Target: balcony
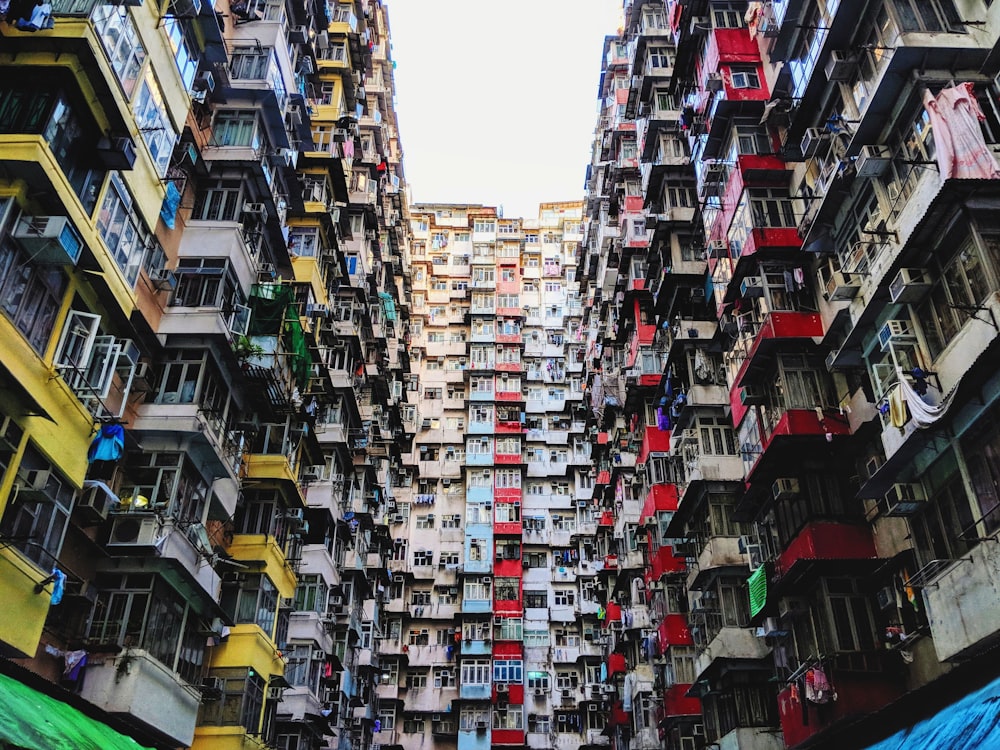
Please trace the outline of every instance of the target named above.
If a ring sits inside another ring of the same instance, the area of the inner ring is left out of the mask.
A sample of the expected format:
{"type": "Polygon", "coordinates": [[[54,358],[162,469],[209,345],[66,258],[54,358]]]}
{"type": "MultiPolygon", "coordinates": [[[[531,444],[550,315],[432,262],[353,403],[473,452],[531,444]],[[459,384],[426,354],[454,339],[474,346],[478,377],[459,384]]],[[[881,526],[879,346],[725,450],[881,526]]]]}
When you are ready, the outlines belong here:
{"type": "Polygon", "coordinates": [[[843,523],[815,521],[806,525],[786,546],[775,562],[775,576],[779,579],[787,577],[800,579],[810,567],[821,561],[828,562],[831,573],[843,567],[846,561],[870,561],[873,568],[877,563],[878,557],[870,526],[843,523]]]}
{"type": "Polygon", "coordinates": [[[109,713],[128,715],[128,721],[144,725],[170,738],[173,745],[190,746],[193,742],[196,722],[202,698],[201,691],[188,684],[143,649],[127,648],[117,656],[91,654],[87,662],[81,697],[109,713]]]}
{"type": "Polygon", "coordinates": [[[747,559],[744,553],[740,551],[740,539],[736,537],[723,537],[719,536],[708,539],[698,556],[695,568],[688,577],[687,585],[688,589],[704,589],[714,574],[728,568],[738,568],[745,572],[747,565],[747,559]]]}
{"type": "Polygon", "coordinates": [[[459,689],[459,698],[463,700],[490,700],[492,697],[491,683],[462,683],[459,689]]]}
{"type": "Polygon", "coordinates": [[[798,746],[835,724],[842,724],[868,716],[900,697],[902,693],[902,685],[889,677],[878,674],[868,675],[839,670],[835,675],[833,687],[836,692],[836,699],[822,705],[810,703],[801,697],[793,699],[791,686],[786,687],[778,693],[778,705],[782,732],[786,747],[798,746]]]}
{"type": "Polygon", "coordinates": [[[48,577],[49,571],[43,572],[10,546],[5,546],[0,552],[0,601],[10,603],[17,602],[18,606],[4,606],[0,612],[0,644],[28,657],[35,656],[49,609],[52,588],[49,584],[36,593],[35,585],[48,577]]]}

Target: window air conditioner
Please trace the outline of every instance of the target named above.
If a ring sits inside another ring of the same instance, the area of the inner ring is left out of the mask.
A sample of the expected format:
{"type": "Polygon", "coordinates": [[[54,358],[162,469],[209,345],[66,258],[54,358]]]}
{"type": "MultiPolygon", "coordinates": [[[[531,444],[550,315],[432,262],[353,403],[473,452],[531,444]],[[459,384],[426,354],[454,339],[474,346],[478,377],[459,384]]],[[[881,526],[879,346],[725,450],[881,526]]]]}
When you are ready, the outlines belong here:
{"type": "Polygon", "coordinates": [[[107,545],[108,550],[120,550],[125,548],[154,547],[158,540],[160,525],[158,518],[152,513],[137,512],[120,515],[115,517],[107,545]]]}
{"type": "Polygon", "coordinates": [[[263,222],[267,217],[267,210],[264,203],[257,203],[245,202],[242,209],[244,214],[249,214],[258,216],[263,222]]]}
{"type": "Polygon", "coordinates": [[[213,92],[216,86],[215,78],[210,71],[203,71],[196,78],[193,85],[195,91],[202,91],[213,92]]]}
{"type": "Polygon", "coordinates": [[[810,157],[815,156],[820,149],[821,144],[828,144],[831,136],[830,132],[820,128],[807,128],[800,143],[800,149],[804,157],[810,157]]]}
{"type": "Polygon", "coordinates": [[[777,478],[772,486],[772,492],[774,500],[779,501],[792,499],[798,496],[800,492],[799,482],[797,478],[777,478]]]}
{"type": "Polygon", "coordinates": [[[313,648],[311,652],[311,661],[326,661],[327,657],[326,651],[321,648],[313,648]]]}
{"type": "Polygon", "coordinates": [[[177,277],[173,270],[164,269],[155,269],[149,273],[149,278],[154,288],[158,291],[167,291],[175,289],[177,285],[177,277]]]}
{"type": "Polygon", "coordinates": [[[272,701],[281,701],[283,697],[283,688],[279,687],[268,687],[267,692],[267,700],[272,701]]]}
{"type": "Polygon", "coordinates": [[[884,503],[883,514],[889,516],[910,516],[915,514],[923,507],[927,499],[923,486],[919,483],[898,483],[892,485],[884,497],[884,503]]]}
{"type": "Polygon", "coordinates": [[[508,684],[504,683],[498,683],[496,686],[496,691],[498,694],[503,693],[507,693],[509,689],[508,684]]]}
{"type": "Polygon", "coordinates": [[[924,269],[914,268],[901,268],[891,282],[888,289],[892,303],[904,304],[919,303],[930,290],[933,284],[928,274],[924,269]]]}
{"type": "Polygon", "coordinates": [[[898,343],[902,341],[913,341],[915,337],[910,321],[906,319],[896,319],[886,321],[879,330],[878,337],[881,350],[886,351],[891,343],[898,343]]]}
{"type": "Polygon", "coordinates": [[[22,215],[13,230],[12,235],[37,264],[58,265],[76,265],[81,255],[83,244],[82,239],[68,218],[63,216],[36,216],[22,215]]]}
{"type": "Polygon", "coordinates": [[[856,280],[854,276],[845,273],[839,270],[833,270],[826,282],[825,288],[826,296],[829,301],[840,301],[852,299],[856,296],[860,288],[860,282],[856,280]]]}
{"type": "Polygon", "coordinates": [[[741,297],[745,298],[762,297],[764,292],[762,280],[761,276],[747,276],[742,281],[740,287],[741,297]]]}
{"type": "Polygon", "coordinates": [[[855,162],[856,174],[858,178],[867,179],[881,176],[885,171],[891,161],[891,152],[888,146],[880,145],[864,145],[861,150],[855,162]]]}
{"type": "Polygon", "coordinates": [[[103,486],[98,484],[86,486],[78,498],[74,507],[88,517],[91,521],[99,522],[107,519],[110,507],[119,500],[103,486]]]}
{"type": "Polygon", "coordinates": [[[707,248],[708,256],[712,258],[720,258],[725,256],[728,251],[728,246],[725,240],[713,240],[707,243],[707,248]]]}
{"type": "Polygon", "coordinates": [[[852,52],[835,50],[831,52],[830,58],[825,68],[826,77],[830,81],[843,81],[849,79],[858,67],[858,57],[852,52]]]}
{"type": "Polygon", "coordinates": [[[296,26],[289,27],[288,36],[288,41],[293,44],[305,44],[309,38],[308,27],[304,25],[298,25],[296,26]]]}

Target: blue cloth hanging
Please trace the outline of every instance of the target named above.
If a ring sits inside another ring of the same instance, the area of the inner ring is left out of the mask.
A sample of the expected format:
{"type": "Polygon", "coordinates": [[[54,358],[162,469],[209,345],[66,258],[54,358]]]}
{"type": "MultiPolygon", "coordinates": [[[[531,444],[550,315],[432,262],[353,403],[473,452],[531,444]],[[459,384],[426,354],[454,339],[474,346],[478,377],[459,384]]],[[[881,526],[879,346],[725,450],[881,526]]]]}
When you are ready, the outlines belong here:
{"type": "Polygon", "coordinates": [[[160,211],[160,216],[165,226],[169,229],[174,229],[176,216],[181,200],[181,194],[173,180],[166,181],[166,193],[160,211]]]}
{"type": "Polygon", "coordinates": [[[53,590],[50,599],[50,605],[59,605],[64,595],[65,588],[66,574],[54,567],[52,574],[53,590]]]}
{"type": "Polygon", "coordinates": [[[121,424],[115,423],[109,423],[103,425],[91,444],[88,453],[88,462],[93,463],[97,461],[118,461],[124,455],[125,439],[125,431],[121,424]]]}

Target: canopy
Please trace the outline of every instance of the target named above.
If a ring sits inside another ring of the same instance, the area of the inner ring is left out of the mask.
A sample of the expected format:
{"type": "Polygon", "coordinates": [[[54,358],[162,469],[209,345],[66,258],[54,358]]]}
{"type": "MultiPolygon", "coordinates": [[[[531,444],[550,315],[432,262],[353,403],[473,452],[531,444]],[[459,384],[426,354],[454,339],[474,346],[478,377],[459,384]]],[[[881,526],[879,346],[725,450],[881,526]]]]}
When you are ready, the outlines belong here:
{"type": "Polygon", "coordinates": [[[0,713],[0,742],[8,743],[15,747],[30,750],[142,750],[142,746],[132,739],[91,718],[57,699],[40,692],[6,675],[0,674],[0,705],[3,709],[0,713]]]}

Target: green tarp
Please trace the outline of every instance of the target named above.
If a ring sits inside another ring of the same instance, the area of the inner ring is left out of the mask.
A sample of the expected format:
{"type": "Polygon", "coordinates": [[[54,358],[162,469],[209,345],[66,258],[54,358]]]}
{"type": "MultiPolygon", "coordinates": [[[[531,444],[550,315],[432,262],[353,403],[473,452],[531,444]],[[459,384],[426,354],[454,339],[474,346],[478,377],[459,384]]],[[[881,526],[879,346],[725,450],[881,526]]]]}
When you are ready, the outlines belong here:
{"type": "Polygon", "coordinates": [[[379,296],[383,304],[387,321],[396,321],[396,309],[394,300],[391,294],[384,292],[379,292],[379,296]]]}
{"type": "Polygon", "coordinates": [[[750,609],[750,616],[754,617],[764,608],[767,598],[767,578],[765,565],[760,565],[750,576],[748,580],[749,599],[750,609]]]}
{"type": "Polygon", "coordinates": [[[36,690],[6,675],[0,674],[0,744],[9,743],[12,747],[30,750],[142,750],[143,746],[131,738],[118,732],[60,701],[36,690]]]}
{"type": "Polygon", "coordinates": [[[273,336],[282,334],[285,347],[290,355],[290,366],[300,391],[306,389],[312,366],[312,360],[305,335],[300,322],[294,289],[288,285],[272,284],[254,285],[249,301],[251,312],[248,334],[252,336],[273,336]]]}

